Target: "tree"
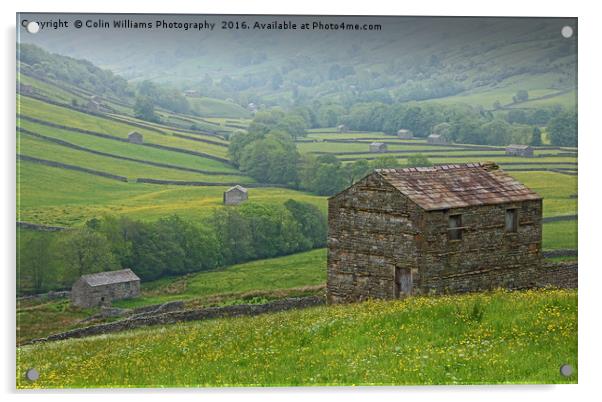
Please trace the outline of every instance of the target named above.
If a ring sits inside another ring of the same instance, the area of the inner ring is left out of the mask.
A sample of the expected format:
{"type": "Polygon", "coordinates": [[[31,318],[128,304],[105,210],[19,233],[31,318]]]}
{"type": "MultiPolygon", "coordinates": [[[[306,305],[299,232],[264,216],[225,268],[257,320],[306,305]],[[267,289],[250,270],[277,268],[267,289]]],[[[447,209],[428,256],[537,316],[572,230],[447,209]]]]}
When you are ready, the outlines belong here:
{"type": "Polygon", "coordinates": [[[514,104],[515,103],[527,101],[529,97],[528,92],[529,91],[522,89],[524,90],[518,90],[514,96],[513,97],[514,104]]]}
{"type": "Polygon", "coordinates": [[[50,263],[51,259],[51,239],[45,234],[39,233],[28,241],[19,254],[18,264],[19,266],[19,276],[29,277],[32,289],[34,293],[40,293],[48,289],[48,282],[56,276],[54,265],[50,263]]]}
{"type": "Polygon", "coordinates": [[[432,166],[432,164],[426,156],[422,154],[416,154],[408,157],[405,167],[425,167],[432,166]]]}
{"type": "Polygon", "coordinates": [[[536,125],[534,128],[533,126],[532,137],[532,138],[530,142],[530,145],[535,146],[541,146],[542,144],[541,131],[536,125]]]}
{"type": "Polygon", "coordinates": [[[486,144],[491,145],[506,145],[510,143],[511,139],[511,126],[505,121],[497,119],[490,122],[483,124],[480,129],[482,133],[482,135],[478,143],[486,144]]]}
{"type": "Polygon", "coordinates": [[[573,112],[565,112],[550,120],[547,128],[548,130],[550,140],[553,145],[559,146],[576,147],[577,145],[577,115],[573,112]]]}
{"type": "Polygon", "coordinates": [[[372,169],[377,169],[396,168],[400,168],[401,166],[400,162],[394,157],[392,156],[382,156],[372,161],[371,165],[372,169]]]}
{"type": "Polygon", "coordinates": [[[111,251],[109,243],[105,237],[87,228],[71,230],[60,239],[57,242],[55,250],[59,262],[63,270],[63,278],[66,283],[70,283],[81,275],[104,271],[114,270],[118,268],[115,258],[111,251]]]}
{"type": "Polygon", "coordinates": [[[308,245],[308,248],[314,248],[326,246],[327,228],[327,220],[324,214],[315,206],[311,204],[290,199],[283,204],[290,212],[299,225],[302,233],[308,245]]]}
{"type": "Polygon", "coordinates": [[[360,159],[350,163],[349,163],[343,167],[343,174],[349,186],[355,183],[359,179],[366,175],[372,170],[368,161],[364,159],[360,159]]]}
{"type": "Polygon", "coordinates": [[[143,96],[137,96],[134,106],[134,116],[140,119],[153,122],[159,122],[160,120],[158,116],[155,113],[153,101],[149,97],[143,96]]]}

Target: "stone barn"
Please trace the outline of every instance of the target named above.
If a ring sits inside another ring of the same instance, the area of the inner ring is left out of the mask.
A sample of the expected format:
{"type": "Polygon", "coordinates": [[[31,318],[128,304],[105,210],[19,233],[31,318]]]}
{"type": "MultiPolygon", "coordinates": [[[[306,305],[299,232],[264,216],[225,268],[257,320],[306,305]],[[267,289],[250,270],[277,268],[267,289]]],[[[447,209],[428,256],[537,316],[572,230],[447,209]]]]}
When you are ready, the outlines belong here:
{"type": "Polygon", "coordinates": [[[399,129],[397,133],[397,137],[400,139],[413,139],[413,134],[411,130],[405,129],[399,129]]]}
{"type": "Polygon", "coordinates": [[[226,205],[237,205],[247,200],[248,198],[248,190],[240,185],[233,186],[223,193],[223,203],[226,205]]]}
{"type": "Polygon", "coordinates": [[[437,134],[432,134],[427,137],[427,143],[431,144],[435,144],[444,145],[448,144],[448,142],[444,136],[437,134]]]}
{"type": "Polygon", "coordinates": [[[337,126],[337,132],[340,133],[347,133],[348,131],[348,129],[346,125],[342,124],[337,126]]]}
{"type": "Polygon", "coordinates": [[[387,145],[387,144],[380,142],[374,142],[369,145],[369,149],[371,153],[381,153],[386,152],[388,148],[387,145]]]}
{"type": "Polygon", "coordinates": [[[83,275],[73,285],[71,291],[71,303],[76,306],[85,308],[108,305],[114,300],[118,300],[137,297],[140,292],[140,279],[131,269],[124,269],[122,270],[112,271],[83,275]]]}
{"type": "Polygon", "coordinates": [[[533,149],[531,146],[525,145],[520,145],[512,144],[508,146],[507,146],[505,150],[505,154],[511,156],[528,157],[532,157],[534,156],[533,149]]]}
{"type": "Polygon", "coordinates": [[[137,144],[142,144],[143,142],[143,135],[135,131],[133,131],[128,134],[128,140],[130,143],[137,144]]]}
{"type": "Polygon", "coordinates": [[[486,290],[496,288],[520,288],[533,287],[541,267],[542,215],[542,197],[505,173],[493,162],[419,168],[378,169],[345,190],[329,199],[328,220],[329,225],[327,293],[329,302],[333,303],[363,300],[367,298],[398,298],[413,294],[451,293],[486,290]]]}

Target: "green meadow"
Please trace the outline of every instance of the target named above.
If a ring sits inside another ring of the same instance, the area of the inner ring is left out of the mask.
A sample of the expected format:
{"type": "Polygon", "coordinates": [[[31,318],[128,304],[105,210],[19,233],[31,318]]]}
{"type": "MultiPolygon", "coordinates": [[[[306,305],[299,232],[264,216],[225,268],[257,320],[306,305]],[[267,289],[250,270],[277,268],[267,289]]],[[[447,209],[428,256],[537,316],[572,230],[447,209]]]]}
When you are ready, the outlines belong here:
{"type": "Polygon", "coordinates": [[[532,384],[578,383],[577,348],[577,292],[573,290],[536,290],[516,292],[499,292],[435,297],[415,297],[394,301],[371,301],[346,305],[327,306],[249,317],[219,319],[140,329],[122,333],[24,346],[17,349],[17,388],[176,387],[338,385],[499,384],[513,383],[532,384]],[[25,371],[31,367],[38,368],[41,377],[35,382],[25,381],[25,371]],[[566,379],[559,374],[559,366],[570,363],[577,371],[566,379]]]}
{"type": "MultiPolygon", "coordinates": [[[[223,191],[228,187],[216,186],[207,187],[199,186],[158,185],[139,183],[126,183],[95,176],[80,172],[45,166],[30,162],[20,161],[18,165],[18,220],[28,222],[70,226],[83,224],[88,219],[105,215],[122,215],[141,220],[155,220],[168,215],[177,214],[184,218],[195,220],[210,215],[215,208],[223,208],[223,191]]],[[[312,203],[325,211],[326,207],[326,198],[284,188],[251,188],[248,193],[252,201],[261,204],[280,204],[291,198],[312,203]]]]}

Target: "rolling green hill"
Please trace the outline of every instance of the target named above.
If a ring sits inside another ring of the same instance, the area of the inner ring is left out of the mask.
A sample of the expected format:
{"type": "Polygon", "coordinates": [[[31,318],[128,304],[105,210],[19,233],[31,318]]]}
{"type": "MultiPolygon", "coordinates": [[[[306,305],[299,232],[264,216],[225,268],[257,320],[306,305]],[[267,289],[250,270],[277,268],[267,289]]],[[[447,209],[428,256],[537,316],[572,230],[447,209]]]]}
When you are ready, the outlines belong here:
{"type": "Polygon", "coordinates": [[[113,387],[273,386],[324,385],[480,384],[491,383],[577,383],[577,373],[566,379],[559,374],[560,365],[568,363],[577,369],[577,291],[541,290],[520,292],[502,292],[436,297],[416,297],[395,301],[372,301],[347,305],[317,307],[252,317],[230,318],[146,328],[123,333],[25,346],[17,349],[17,388],[113,387]],[[25,381],[25,370],[36,366],[41,378],[35,382],[25,381]]]}
{"type": "MultiPolygon", "coordinates": [[[[328,100],[389,98],[396,101],[440,99],[444,102],[459,102],[491,108],[494,102],[513,107],[533,107],[537,101],[514,105],[513,96],[519,90],[527,90],[532,99],[550,96],[546,101],[571,106],[575,105],[576,65],[576,38],[566,39],[560,35],[561,26],[568,25],[576,27],[576,19],[534,18],[510,19],[506,18],[370,17],[316,17],[230,16],[227,20],[270,23],[277,19],[286,19],[300,24],[305,22],[364,23],[380,24],[382,28],[375,31],[335,30],[284,31],[275,36],[272,31],[250,30],[218,30],[212,33],[211,40],[198,41],[196,37],[175,31],[163,34],[161,42],[140,40],[136,35],[124,37],[119,30],[106,32],[101,35],[93,31],[82,33],[78,39],[59,33],[44,37],[26,36],[23,40],[40,45],[52,51],[90,60],[133,81],[148,79],[200,90],[203,96],[223,98],[234,97],[241,106],[250,101],[272,105],[290,105],[307,96],[328,100]]],[[[219,109],[202,112],[214,115],[219,109]]]]}

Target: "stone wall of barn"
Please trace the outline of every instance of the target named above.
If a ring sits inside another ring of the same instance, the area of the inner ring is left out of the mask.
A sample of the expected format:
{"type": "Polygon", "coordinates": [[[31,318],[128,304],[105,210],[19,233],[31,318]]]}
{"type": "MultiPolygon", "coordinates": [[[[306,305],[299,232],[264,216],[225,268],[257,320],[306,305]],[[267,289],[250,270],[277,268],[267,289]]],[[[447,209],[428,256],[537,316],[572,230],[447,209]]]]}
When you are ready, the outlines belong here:
{"type": "Polygon", "coordinates": [[[76,306],[81,307],[94,307],[104,305],[110,305],[111,301],[137,297],[140,292],[140,281],[125,282],[92,287],[82,280],[78,280],[73,286],[71,292],[71,303],[76,306]]]}
{"type": "Polygon", "coordinates": [[[329,201],[328,219],[329,223],[328,246],[327,299],[332,303],[355,301],[371,298],[390,298],[395,297],[394,275],[396,267],[403,268],[416,272],[418,257],[415,238],[419,233],[415,223],[421,221],[422,211],[378,175],[370,175],[329,201]]]}
{"type": "Polygon", "coordinates": [[[248,194],[244,192],[237,190],[231,190],[233,191],[228,191],[224,192],[223,199],[225,205],[237,205],[247,200],[248,198],[248,194]]]}
{"type": "Polygon", "coordinates": [[[416,293],[452,293],[485,290],[498,287],[515,288],[534,287],[537,270],[541,268],[542,212],[542,200],[529,201],[488,206],[481,206],[428,212],[424,216],[419,244],[420,254],[419,275],[414,282],[416,293]],[[450,240],[448,234],[448,225],[449,215],[462,214],[462,240],[450,240]],[[505,211],[515,207],[518,211],[518,227],[515,233],[505,231],[505,211]]]}

